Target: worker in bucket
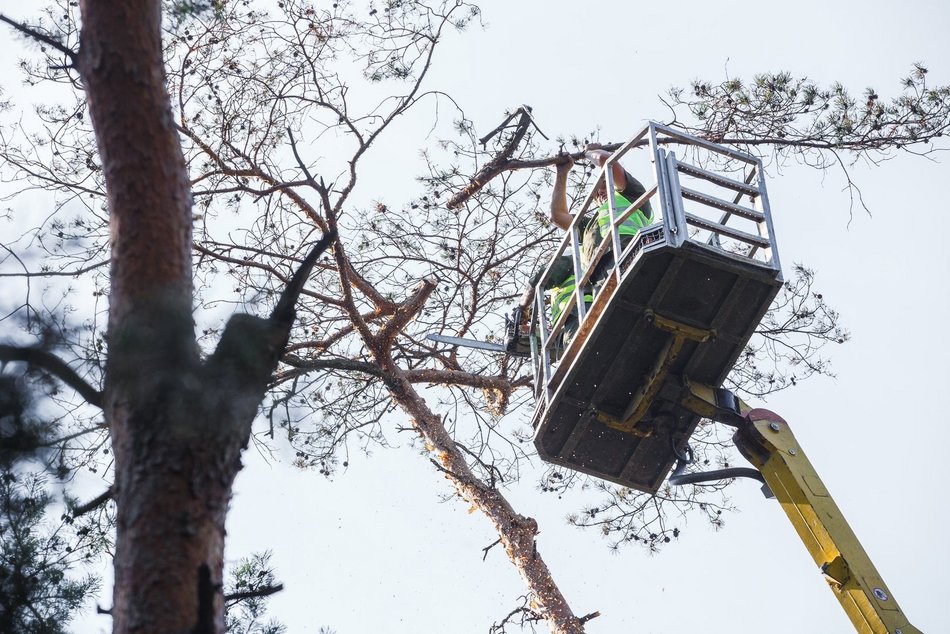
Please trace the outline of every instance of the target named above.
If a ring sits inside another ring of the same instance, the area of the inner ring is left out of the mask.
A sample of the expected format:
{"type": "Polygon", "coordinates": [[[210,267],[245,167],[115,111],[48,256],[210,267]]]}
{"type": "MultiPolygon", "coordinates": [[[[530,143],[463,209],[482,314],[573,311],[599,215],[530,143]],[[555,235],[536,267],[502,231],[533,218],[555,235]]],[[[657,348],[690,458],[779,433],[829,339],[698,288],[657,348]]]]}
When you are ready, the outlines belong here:
{"type": "MultiPolygon", "coordinates": [[[[601,241],[610,235],[610,218],[605,178],[598,186],[594,201],[597,206],[588,219],[581,222],[581,271],[587,270],[601,241]]],[[[573,262],[570,255],[563,255],[554,264],[543,289],[550,295],[551,323],[557,322],[576,287],[573,262]]],[[[522,356],[530,354],[530,343],[528,337],[529,308],[533,300],[535,287],[543,272],[543,267],[532,278],[509,322],[506,349],[511,354],[522,356]]],[[[568,230],[574,218],[570,213],[567,198],[567,179],[574,162],[567,154],[562,161],[556,164],[556,174],[550,207],[550,221],[563,230],[568,230]]],[[[619,216],[646,192],[646,188],[615,161],[611,166],[615,189],[614,200],[615,213],[619,216]]],[[[621,251],[641,229],[654,221],[652,207],[648,199],[618,227],[621,251]]],[[[597,168],[603,167],[611,155],[599,144],[589,144],[585,149],[585,157],[597,168]]],[[[608,251],[597,264],[590,280],[592,285],[599,285],[607,276],[613,262],[613,253],[608,251]]],[[[571,315],[565,324],[563,342],[569,341],[578,326],[576,315],[571,315]]],[[[593,298],[589,291],[584,297],[589,304],[593,298]]]]}

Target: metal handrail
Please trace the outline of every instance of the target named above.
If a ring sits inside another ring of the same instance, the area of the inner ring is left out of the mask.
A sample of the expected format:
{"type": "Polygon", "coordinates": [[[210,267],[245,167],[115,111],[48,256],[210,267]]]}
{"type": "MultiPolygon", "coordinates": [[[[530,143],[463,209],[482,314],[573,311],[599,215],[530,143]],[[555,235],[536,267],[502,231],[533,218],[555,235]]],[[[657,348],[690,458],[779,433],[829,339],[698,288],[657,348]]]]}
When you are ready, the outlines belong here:
{"type": "Polygon", "coordinates": [[[666,245],[676,248],[689,241],[780,270],[761,160],[751,155],[707,141],[651,121],[616,150],[608,158],[535,288],[535,308],[532,320],[537,319],[539,338],[534,371],[537,378],[543,379],[545,399],[551,398],[553,354],[570,314],[578,315],[578,332],[588,316],[584,296],[594,270],[609,251],[615,254],[609,274],[616,276],[617,288],[623,274],[623,259],[648,246],[642,243],[645,233],[650,232],[649,249],[666,245]],[[617,212],[614,202],[616,191],[611,168],[632,148],[649,144],[653,169],[653,183],[646,186],[646,192],[621,213],[617,212]],[[569,248],[572,256],[575,288],[558,319],[548,328],[544,292],[552,267],[569,248]],[[675,142],[703,149],[750,166],[741,182],[677,159],[674,153],[660,146],[675,142]],[[586,268],[580,264],[580,242],[585,223],[601,182],[606,184],[609,232],[595,251],[586,268]],[[621,249],[619,227],[650,198],[656,198],[659,214],[656,224],[662,223],[662,235],[657,236],[658,226],[646,227],[627,248],[621,249]],[[737,192],[732,202],[688,187],[680,187],[679,173],[737,192]],[[683,200],[723,212],[715,221],[686,211],[683,200]],[[727,251],[720,243],[720,237],[749,245],[744,254],[727,251]],[[756,224],[758,236],[728,224],[734,217],[756,224]],[[688,226],[710,232],[708,240],[697,241],[689,236],[688,226]],[[753,208],[738,204],[746,195],[753,201],[753,208]]]}

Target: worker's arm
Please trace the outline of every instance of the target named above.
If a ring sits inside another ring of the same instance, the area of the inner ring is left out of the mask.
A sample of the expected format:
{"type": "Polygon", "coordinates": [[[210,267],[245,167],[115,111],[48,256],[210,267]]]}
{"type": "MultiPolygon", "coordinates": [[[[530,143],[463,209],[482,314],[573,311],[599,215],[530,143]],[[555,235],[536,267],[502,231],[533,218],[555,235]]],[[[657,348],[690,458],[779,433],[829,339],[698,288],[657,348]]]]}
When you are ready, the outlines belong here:
{"type": "Polygon", "coordinates": [[[569,212],[566,192],[568,175],[573,165],[573,161],[568,156],[564,162],[556,165],[557,170],[550,208],[550,219],[555,225],[564,230],[568,229],[573,219],[569,212]]]}

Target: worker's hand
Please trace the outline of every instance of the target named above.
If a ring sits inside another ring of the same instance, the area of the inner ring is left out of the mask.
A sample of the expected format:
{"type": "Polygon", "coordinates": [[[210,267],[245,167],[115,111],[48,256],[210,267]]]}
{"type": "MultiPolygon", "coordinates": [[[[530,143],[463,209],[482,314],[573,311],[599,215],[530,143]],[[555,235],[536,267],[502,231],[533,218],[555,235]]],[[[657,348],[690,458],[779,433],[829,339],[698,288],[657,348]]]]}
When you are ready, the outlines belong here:
{"type": "Polygon", "coordinates": [[[568,173],[572,168],[574,164],[574,161],[570,154],[564,153],[558,157],[558,162],[555,164],[558,175],[563,175],[568,173]]]}
{"type": "Polygon", "coordinates": [[[602,167],[609,158],[611,153],[605,150],[604,151],[602,144],[594,142],[596,143],[590,143],[585,146],[585,155],[589,161],[598,167],[602,167]]]}

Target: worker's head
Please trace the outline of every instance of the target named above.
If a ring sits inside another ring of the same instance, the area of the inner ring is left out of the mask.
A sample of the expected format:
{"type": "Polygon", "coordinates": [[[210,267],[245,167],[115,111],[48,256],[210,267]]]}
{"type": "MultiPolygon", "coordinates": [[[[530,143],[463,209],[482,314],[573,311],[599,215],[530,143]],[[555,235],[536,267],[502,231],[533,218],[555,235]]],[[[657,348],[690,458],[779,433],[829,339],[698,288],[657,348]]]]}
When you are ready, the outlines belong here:
{"type": "MultiPolygon", "coordinates": [[[[605,150],[597,148],[598,149],[589,149],[585,151],[585,156],[595,169],[594,174],[599,176],[599,171],[610,157],[610,153],[605,150]]],[[[594,192],[595,200],[601,202],[606,199],[606,178],[597,187],[594,192]]]]}

